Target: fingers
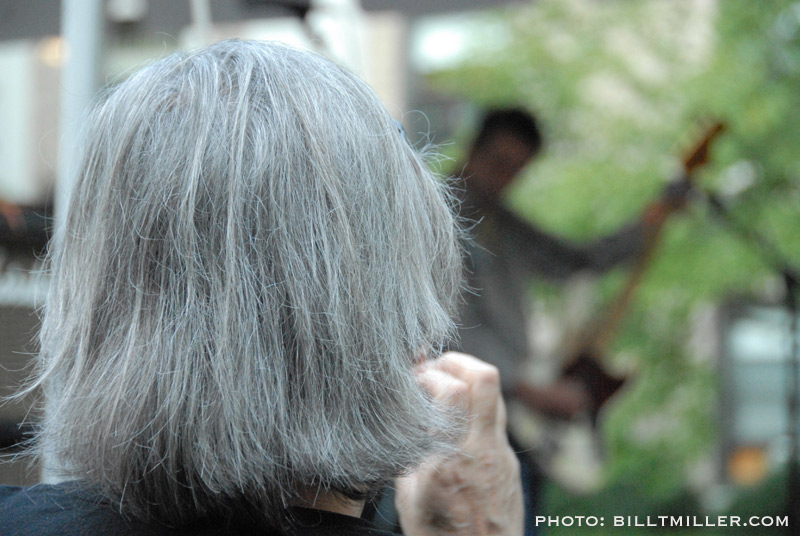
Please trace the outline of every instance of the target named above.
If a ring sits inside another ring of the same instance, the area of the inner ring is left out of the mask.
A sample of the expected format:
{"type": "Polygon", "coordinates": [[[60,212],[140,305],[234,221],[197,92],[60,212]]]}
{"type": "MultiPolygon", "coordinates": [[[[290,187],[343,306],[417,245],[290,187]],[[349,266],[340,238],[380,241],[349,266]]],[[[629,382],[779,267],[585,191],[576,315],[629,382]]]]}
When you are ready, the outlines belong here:
{"type": "Polygon", "coordinates": [[[457,451],[449,455],[429,459],[410,475],[397,481],[395,499],[404,533],[420,536],[439,534],[490,534],[521,535],[523,531],[524,513],[518,460],[510,446],[505,432],[506,416],[501,396],[499,373],[495,367],[466,354],[448,353],[435,360],[420,366],[420,380],[436,399],[468,411],[469,421],[466,440],[457,451]]]}
{"type": "Polygon", "coordinates": [[[418,374],[418,380],[433,396],[437,400],[448,405],[456,407],[466,412],[470,412],[470,389],[468,383],[449,373],[436,367],[430,367],[424,366],[418,374]]]}
{"type": "Polygon", "coordinates": [[[485,436],[485,434],[495,432],[505,433],[506,421],[505,407],[501,399],[499,374],[496,367],[467,354],[448,352],[437,359],[426,363],[420,379],[437,399],[464,408],[471,417],[467,442],[475,436],[485,436]]]}

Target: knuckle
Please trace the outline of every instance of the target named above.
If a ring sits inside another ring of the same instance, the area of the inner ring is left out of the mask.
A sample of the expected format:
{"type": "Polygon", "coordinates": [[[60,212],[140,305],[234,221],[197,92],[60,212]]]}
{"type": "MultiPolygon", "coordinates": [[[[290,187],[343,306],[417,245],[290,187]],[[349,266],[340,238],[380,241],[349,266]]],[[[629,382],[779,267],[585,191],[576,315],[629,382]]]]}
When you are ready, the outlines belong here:
{"type": "Polygon", "coordinates": [[[482,387],[487,388],[496,388],[499,392],[500,380],[499,370],[493,365],[488,365],[488,364],[480,370],[476,372],[476,377],[475,382],[482,387]]]}
{"type": "Polygon", "coordinates": [[[469,398],[469,386],[463,381],[452,379],[454,380],[448,382],[446,386],[442,390],[442,394],[441,399],[448,403],[461,406],[466,405],[469,398]]]}

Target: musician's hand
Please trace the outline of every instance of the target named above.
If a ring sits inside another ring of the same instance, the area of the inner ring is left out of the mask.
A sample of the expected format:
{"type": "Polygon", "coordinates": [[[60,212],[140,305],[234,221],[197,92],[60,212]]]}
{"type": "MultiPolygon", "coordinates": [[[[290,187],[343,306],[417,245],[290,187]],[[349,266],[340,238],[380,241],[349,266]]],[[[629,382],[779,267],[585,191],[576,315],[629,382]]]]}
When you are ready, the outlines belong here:
{"type": "Polygon", "coordinates": [[[660,227],[672,213],[682,210],[685,207],[693,190],[691,183],[685,179],[678,179],[672,181],[665,186],[660,197],[645,208],[643,215],[643,220],[646,225],[645,232],[652,235],[657,234],[660,227]]]}
{"type": "Polygon", "coordinates": [[[534,385],[522,383],[518,384],[514,393],[515,397],[523,402],[535,411],[554,417],[568,420],[589,409],[591,405],[591,398],[583,383],[575,380],[564,379],[547,386],[534,385]]]}
{"type": "Polygon", "coordinates": [[[686,205],[693,190],[691,181],[684,179],[678,179],[672,181],[665,186],[661,196],[661,202],[668,211],[672,212],[682,210],[686,205]]]}
{"type": "Polygon", "coordinates": [[[524,516],[519,463],[507,440],[505,407],[501,396],[497,369],[471,356],[457,353],[448,353],[438,359],[425,364],[419,379],[438,400],[463,408],[469,414],[469,424],[465,442],[458,453],[445,458],[429,459],[414,473],[396,481],[396,504],[404,533],[416,536],[446,534],[523,535],[524,516]]]}

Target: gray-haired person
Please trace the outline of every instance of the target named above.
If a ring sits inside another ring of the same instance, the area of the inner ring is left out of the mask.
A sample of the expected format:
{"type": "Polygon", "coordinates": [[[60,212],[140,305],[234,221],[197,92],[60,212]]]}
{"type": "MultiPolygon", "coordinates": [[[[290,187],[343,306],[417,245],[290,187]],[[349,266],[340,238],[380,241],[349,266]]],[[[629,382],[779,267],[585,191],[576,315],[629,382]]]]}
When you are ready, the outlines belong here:
{"type": "Polygon", "coordinates": [[[522,534],[518,466],[504,436],[505,417],[496,369],[460,353],[429,361],[452,331],[451,314],[461,286],[461,260],[455,224],[444,188],[406,141],[371,89],[351,74],[319,56],[277,44],[229,41],[192,53],[177,53],[143,69],[109,93],[87,118],[84,154],[64,225],[56,230],[51,249],[52,281],[44,313],[38,374],[34,387],[43,387],[45,406],[37,450],[65,482],[24,488],[0,487],[0,524],[3,534],[380,534],[359,516],[366,497],[398,477],[398,505],[406,533],[522,534]]]}

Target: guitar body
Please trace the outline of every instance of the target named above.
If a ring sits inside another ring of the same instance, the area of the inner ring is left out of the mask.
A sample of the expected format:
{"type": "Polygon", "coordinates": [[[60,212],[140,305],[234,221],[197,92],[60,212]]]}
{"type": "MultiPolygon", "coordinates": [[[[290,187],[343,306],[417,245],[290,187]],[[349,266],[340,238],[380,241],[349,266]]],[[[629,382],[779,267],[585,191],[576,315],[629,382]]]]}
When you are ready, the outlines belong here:
{"type": "Polygon", "coordinates": [[[589,349],[584,349],[565,367],[563,373],[564,377],[578,382],[585,387],[590,399],[590,406],[588,412],[589,417],[593,424],[598,420],[600,410],[622,387],[626,383],[626,378],[610,375],[600,364],[598,357],[589,349]]]}
{"type": "MultiPolygon", "coordinates": [[[[568,419],[555,416],[533,408],[530,403],[519,398],[508,398],[507,403],[509,430],[518,443],[525,448],[530,459],[547,478],[574,494],[586,494],[598,491],[604,485],[607,462],[606,449],[602,435],[604,415],[615,396],[619,396],[628,382],[627,378],[608,374],[590,354],[582,353],[562,370],[563,379],[583,386],[590,400],[586,409],[568,419]]],[[[531,378],[531,385],[535,385],[537,379],[531,378]]]]}
{"type": "Polygon", "coordinates": [[[573,342],[585,340],[585,327],[597,314],[597,274],[582,272],[564,284],[559,301],[548,306],[540,303],[534,307],[531,327],[533,355],[524,369],[522,384],[545,389],[562,379],[585,386],[595,410],[582,412],[569,419],[556,417],[533,404],[521,393],[509,393],[506,402],[510,432],[535,466],[551,481],[574,494],[586,494],[598,491],[604,485],[607,460],[602,434],[603,407],[626,382],[625,378],[609,375],[588,352],[576,349],[573,342]]]}

